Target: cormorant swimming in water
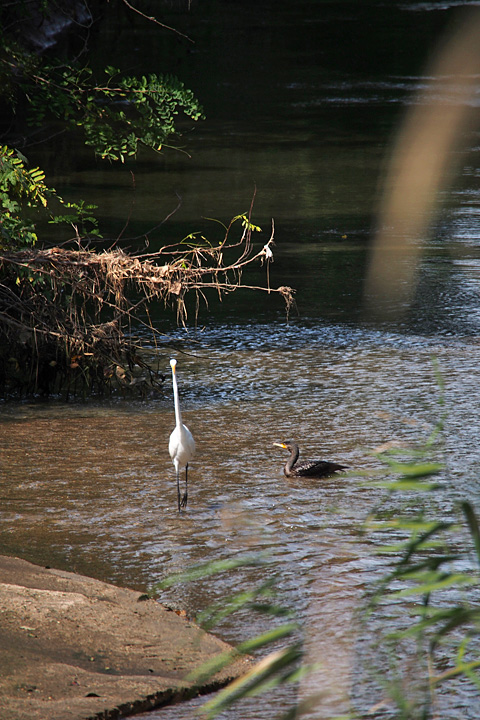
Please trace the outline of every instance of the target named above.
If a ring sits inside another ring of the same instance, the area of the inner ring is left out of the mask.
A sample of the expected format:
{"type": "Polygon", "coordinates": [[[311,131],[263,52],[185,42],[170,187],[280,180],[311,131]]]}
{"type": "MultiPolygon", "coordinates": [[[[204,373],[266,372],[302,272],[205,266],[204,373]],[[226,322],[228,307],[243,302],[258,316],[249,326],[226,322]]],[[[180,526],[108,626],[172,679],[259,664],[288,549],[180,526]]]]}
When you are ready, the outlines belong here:
{"type": "Polygon", "coordinates": [[[297,463],[299,455],[299,448],[297,444],[291,441],[287,441],[273,444],[289,451],[291,455],[284,468],[284,473],[287,478],[297,477],[316,478],[325,478],[330,476],[339,471],[346,469],[348,467],[333,462],[325,461],[309,461],[297,463]]]}

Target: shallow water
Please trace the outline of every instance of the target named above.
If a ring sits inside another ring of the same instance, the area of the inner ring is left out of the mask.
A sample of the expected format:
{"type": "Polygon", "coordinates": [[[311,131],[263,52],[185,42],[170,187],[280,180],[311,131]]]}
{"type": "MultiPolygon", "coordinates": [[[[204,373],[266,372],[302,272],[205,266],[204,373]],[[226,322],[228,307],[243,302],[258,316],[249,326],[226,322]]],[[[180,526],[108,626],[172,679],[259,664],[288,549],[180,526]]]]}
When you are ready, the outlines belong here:
{"type": "MultiPolygon", "coordinates": [[[[167,382],[164,395],[144,402],[114,400],[91,404],[34,403],[4,406],[0,424],[3,499],[0,544],[3,552],[143,590],[157,581],[192,564],[243,553],[268,552],[271,562],[265,570],[245,569],[218,578],[179,586],[162,595],[163,601],[192,615],[240,587],[249,587],[274,573],[281,600],[304,621],[306,634],[316,653],[344,648],[337,662],[353,672],[355,661],[354,637],[347,629],[362,594],[384,564],[375,556],[372,538],[359,536],[360,527],[379,499],[379,490],[366,485],[359,472],[379,466],[367,450],[392,441],[414,445],[429,434],[439,417],[439,389],[431,357],[436,355],[444,378],[448,415],[446,438],[448,461],[442,488],[430,502],[432,514],[451,517],[455,501],[468,497],[474,504],[478,497],[478,424],[472,412],[479,380],[480,349],[474,340],[411,336],[349,329],[341,326],[253,324],[246,326],[211,326],[202,330],[200,343],[189,357],[178,353],[180,390],[185,420],[196,437],[198,452],[191,469],[188,513],[177,514],[174,474],[166,448],[173,423],[171,388],[167,382]],[[299,439],[304,456],[335,459],[352,467],[350,473],[321,482],[290,482],[282,476],[283,453],[271,443],[291,437],[299,439]]],[[[239,641],[269,626],[264,618],[224,621],[218,631],[226,640],[239,641]]],[[[252,717],[271,716],[254,705],[252,717]]]]}

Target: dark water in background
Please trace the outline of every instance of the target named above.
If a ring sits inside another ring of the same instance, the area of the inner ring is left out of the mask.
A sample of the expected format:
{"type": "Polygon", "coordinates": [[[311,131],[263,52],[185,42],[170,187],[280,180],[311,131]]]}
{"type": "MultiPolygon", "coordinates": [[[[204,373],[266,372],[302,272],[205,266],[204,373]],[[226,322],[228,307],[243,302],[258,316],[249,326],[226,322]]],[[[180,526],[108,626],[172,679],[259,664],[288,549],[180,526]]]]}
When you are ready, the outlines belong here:
{"type": "MultiPolygon", "coordinates": [[[[446,466],[442,490],[432,502],[432,512],[451,517],[457,500],[479,501],[479,279],[480,265],[478,133],[474,135],[451,190],[445,194],[430,237],[424,239],[419,287],[409,312],[382,325],[366,321],[362,312],[363,283],[379,184],[390,140],[416,89],[424,84],[424,61],[462,3],[352,2],[194,2],[189,13],[168,12],[161,20],[196,39],[194,46],[168,33],[160,45],[149,26],[138,18],[111,20],[97,29],[98,64],[106,57],[133,72],[175,72],[204,102],[207,119],[183,137],[186,154],[170,152],[120,166],[97,164],[84,150],[61,140],[34,158],[49,170],[49,181],[64,196],[97,203],[105,234],[114,239],[128,222],[126,245],[142,247],[138,237],[163,220],[183,198],[180,210],[149,238],[153,248],[197,230],[218,233],[218,227],[202,217],[228,219],[248,209],[256,186],[254,221],[263,227],[262,243],[269,238],[271,218],[275,218],[275,260],[271,268],[271,284],[296,287],[297,310],[287,325],[280,299],[240,292],[200,313],[197,332],[176,329],[160,307],[153,316],[170,341],[164,352],[165,372],[170,354],[177,354],[185,418],[197,439],[198,455],[192,468],[190,508],[180,519],[176,514],[173,472],[166,448],[173,421],[171,390],[144,402],[116,400],[84,404],[28,403],[4,407],[0,421],[3,499],[0,551],[142,589],[189,564],[243,552],[269,550],[282,599],[297,612],[306,628],[308,650],[331,666],[348,687],[360,657],[349,626],[362,592],[382,568],[370,540],[360,538],[357,530],[379,497],[354,474],[376,465],[367,450],[391,440],[414,444],[428,434],[438,418],[439,389],[431,359],[437,356],[447,389],[446,466]],[[328,457],[352,466],[353,476],[333,479],[320,488],[287,483],[280,472],[283,459],[271,442],[296,436],[306,456],[328,457]]],[[[228,593],[259,580],[255,573],[245,573],[170,591],[165,601],[192,614],[228,593]]],[[[460,681],[442,702],[449,718],[478,718],[479,702],[460,681]]],[[[291,693],[282,693],[227,716],[269,719],[293,702],[291,693]]],[[[265,628],[263,620],[224,623],[219,631],[227,640],[238,641],[265,628]]],[[[382,697],[354,686],[357,707],[365,711],[382,697]]],[[[345,707],[334,693],[314,717],[331,717],[345,707]]],[[[190,709],[169,710],[157,717],[190,717],[190,709]]],[[[333,680],[320,674],[318,685],[333,680]]]]}
{"type": "Polygon", "coordinates": [[[135,232],[148,230],[177,205],[176,192],[184,198],[182,208],[158,234],[159,240],[189,232],[202,216],[227,219],[248,208],[255,184],[258,188],[255,215],[268,229],[274,216],[279,240],[309,241],[369,229],[379,171],[392,130],[419,83],[423,62],[450,13],[421,11],[422,4],[372,3],[328,3],[311,2],[210,2],[192,5],[192,11],[167,14],[163,20],[195,39],[194,45],[166,32],[159,44],[156,29],[130,13],[119,28],[115,18],[99,27],[97,41],[99,66],[106,56],[130,72],[170,72],[179,76],[204,104],[207,119],[185,135],[183,146],[191,156],[167,151],[162,158],[147,157],[126,167],[96,165],[76,147],[60,152],[56,142],[51,161],[58,173],[57,184],[64,190],[81,191],[100,205],[100,212],[112,228],[123,229],[131,203],[135,202],[131,222],[135,232]],[[132,190],[131,171],[135,173],[136,193],[132,190]]]}
{"type": "MultiPolygon", "coordinates": [[[[248,211],[256,187],[253,220],[264,230],[256,239],[263,244],[270,236],[272,217],[275,223],[275,262],[272,266],[272,286],[290,284],[297,289],[297,301],[301,316],[327,317],[347,323],[360,321],[364,273],[383,171],[393,135],[419,88],[425,87],[424,64],[442,32],[453,24],[464,3],[309,2],[210,2],[192,5],[190,12],[174,11],[175,3],[166,3],[168,13],[161,20],[196,40],[192,43],[166,32],[159,43],[156,28],[130,13],[111,18],[97,29],[97,62],[101,67],[105,57],[132,73],[171,72],[179,76],[204,104],[207,120],[185,127],[181,144],[185,152],[166,151],[161,157],[146,153],[124,165],[95,162],[90,153],[60,138],[37,159],[51,171],[50,181],[68,199],[81,197],[96,204],[106,238],[120,236],[128,247],[142,247],[147,232],[151,250],[198,230],[215,243],[222,235],[221,226],[205,217],[227,222],[237,214],[248,211]],[[180,198],[181,206],[160,229],[158,225],[177,207],[180,198]]],[[[457,305],[461,274],[454,262],[459,255],[476,263],[479,166],[478,135],[474,133],[465,160],[450,192],[444,196],[432,238],[426,238],[421,307],[413,310],[406,322],[416,332],[449,331],[451,325],[468,332],[463,311],[451,318],[443,300],[446,294],[457,305]]],[[[250,318],[259,311],[269,319],[280,316],[283,305],[276,297],[259,303],[255,297],[240,293],[221,308],[213,297],[213,314],[250,318]]],[[[246,281],[263,279],[258,273],[247,274],[246,281]]]]}

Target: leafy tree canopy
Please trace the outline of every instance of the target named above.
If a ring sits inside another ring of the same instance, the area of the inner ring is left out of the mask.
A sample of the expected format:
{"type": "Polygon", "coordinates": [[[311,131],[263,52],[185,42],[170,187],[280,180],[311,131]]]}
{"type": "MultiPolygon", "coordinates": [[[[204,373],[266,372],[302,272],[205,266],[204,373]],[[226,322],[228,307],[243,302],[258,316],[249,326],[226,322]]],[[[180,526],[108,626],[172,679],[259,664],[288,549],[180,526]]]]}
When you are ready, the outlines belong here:
{"type": "MultiPolygon", "coordinates": [[[[20,1],[3,4],[0,9],[0,102],[3,106],[3,136],[6,143],[0,150],[1,246],[6,247],[21,247],[34,244],[36,237],[34,226],[25,219],[24,210],[33,207],[45,209],[53,198],[64,207],[60,214],[50,211],[49,221],[74,223],[77,234],[79,227],[98,234],[91,206],[87,208],[80,202],[66,205],[54,190],[46,186],[44,173],[38,168],[28,170],[18,148],[29,143],[29,134],[54,123],[63,130],[81,130],[85,143],[102,159],[124,162],[127,157],[136,156],[140,145],[159,152],[167,140],[177,135],[176,121],[180,115],[196,121],[203,117],[202,108],[190,90],[176,77],[154,73],[138,77],[123,73],[120,69],[107,65],[96,75],[88,63],[88,34],[94,21],[93,11],[85,0],[70,0],[60,6],[52,0],[33,0],[27,3],[20,1]],[[69,44],[70,53],[61,52],[55,40],[60,31],[71,26],[77,42],[69,44]],[[77,44],[79,49],[74,58],[69,56],[77,44]]],[[[141,14],[125,0],[116,0],[119,5],[141,14]]],[[[100,0],[95,6],[98,14],[106,4],[100,0]]],[[[160,25],[157,19],[148,18],[160,25]]]]}

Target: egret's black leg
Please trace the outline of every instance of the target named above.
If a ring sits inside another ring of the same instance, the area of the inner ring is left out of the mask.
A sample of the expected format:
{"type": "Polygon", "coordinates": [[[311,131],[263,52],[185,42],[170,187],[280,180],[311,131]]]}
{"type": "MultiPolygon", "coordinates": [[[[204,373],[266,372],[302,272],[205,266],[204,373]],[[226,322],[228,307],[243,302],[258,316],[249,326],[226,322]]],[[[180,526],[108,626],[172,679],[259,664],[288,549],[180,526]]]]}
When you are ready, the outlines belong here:
{"type": "Polygon", "coordinates": [[[182,498],[181,503],[181,507],[186,509],[187,505],[188,495],[188,463],[185,468],[185,492],[182,498]]]}
{"type": "Polygon", "coordinates": [[[179,470],[177,469],[176,473],[177,485],[177,492],[178,508],[179,512],[181,511],[181,507],[180,490],[179,474],[179,470]]]}

